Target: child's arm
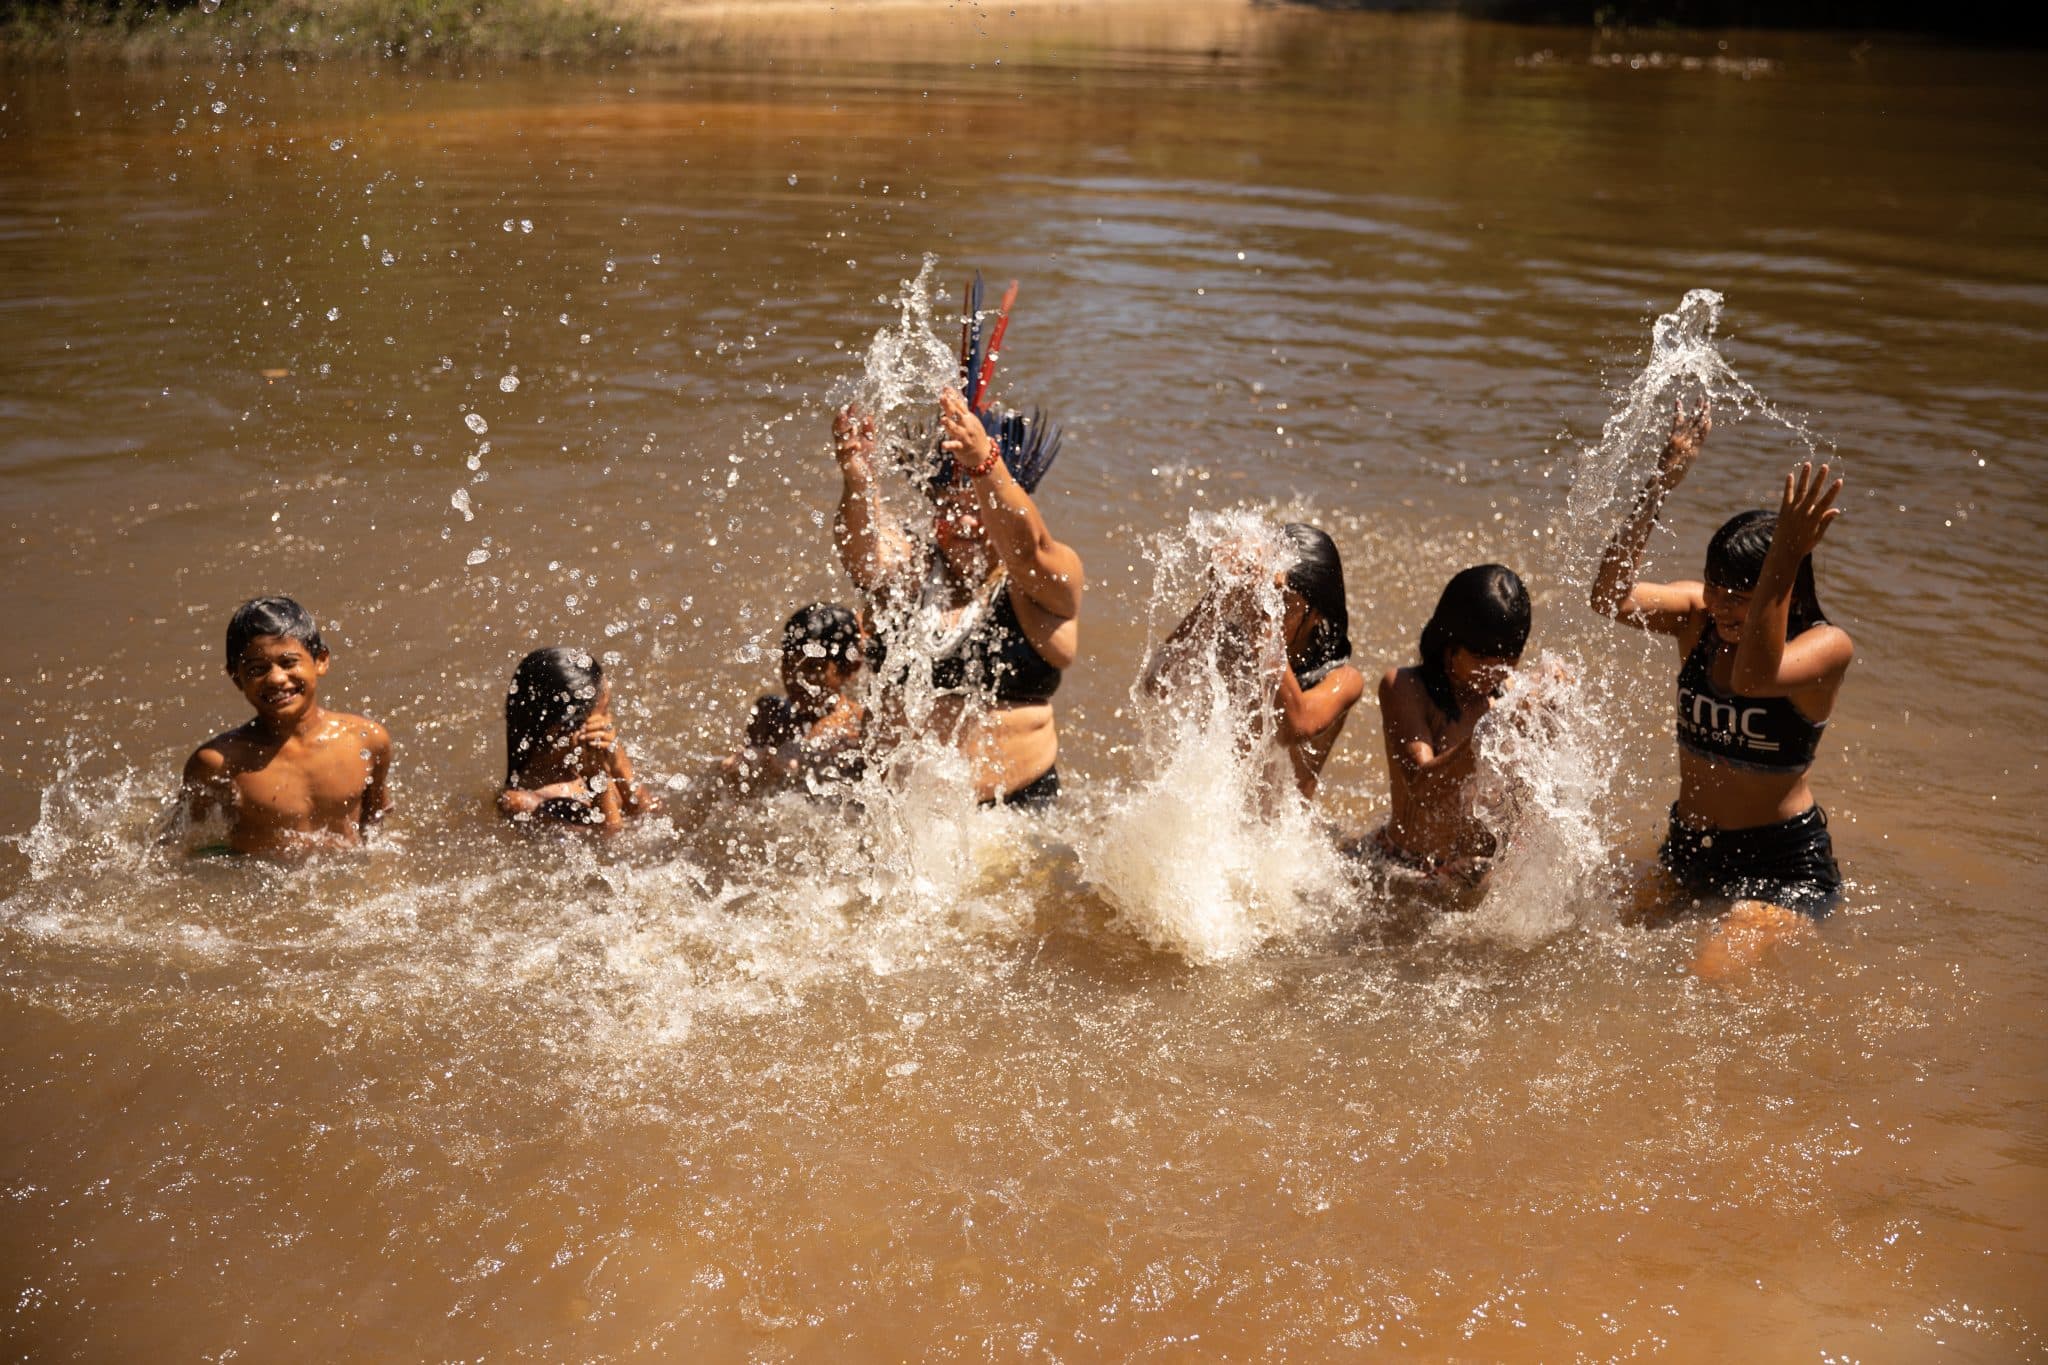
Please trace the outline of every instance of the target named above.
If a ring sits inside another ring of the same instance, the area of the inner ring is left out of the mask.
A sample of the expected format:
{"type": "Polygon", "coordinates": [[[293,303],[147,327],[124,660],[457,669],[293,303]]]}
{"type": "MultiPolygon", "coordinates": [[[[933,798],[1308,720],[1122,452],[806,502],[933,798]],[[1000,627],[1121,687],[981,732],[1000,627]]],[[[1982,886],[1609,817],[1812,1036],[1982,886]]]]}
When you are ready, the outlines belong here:
{"type": "Polygon", "coordinates": [[[910,565],[915,555],[907,538],[886,519],[875,484],[872,457],[875,441],[873,420],[851,405],[834,417],[834,451],[842,476],[842,489],[834,524],[834,543],[842,562],[854,584],[864,593],[873,593],[910,565]]]}
{"type": "Polygon", "coordinates": [[[535,788],[525,788],[508,785],[498,793],[497,806],[500,814],[508,818],[533,814],[552,801],[566,801],[581,805],[590,805],[592,795],[588,781],[582,777],[535,788]]]}
{"type": "Polygon", "coordinates": [[[388,779],[392,745],[388,732],[381,724],[366,720],[362,736],[363,746],[369,756],[369,771],[358,815],[358,833],[366,836],[374,825],[382,820],[391,807],[388,779]]]}
{"type": "Polygon", "coordinates": [[[1698,583],[1654,584],[1637,582],[1640,562],[1665,497],[1680,484],[1711,429],[1711,411],[1704,401],[1689,414],[1681,401],[1676,399],[1673,426],[1656,471],[1642,488],[1629,514],[1603,550],[1590,595],[1593,610],[1618,622],[1658,634],[1681,635],[1704,607],[1703,591],[1698,583]]]}
{"type": "Polygon", "coordinates": [[[957,391],[948,389],[941,398],[941,422],[947,436],[943,444],[969,478],[977,496],[984,534],[1008,572],[1012,586],[1038,608],[1063,622],[1077,617],[1085,580],[1079,555],[1052,537],[1030,494],[1010,475],[985,428],[957,391]]]}
{"type": "Polygon", "coordinates": [[[1313,688],[1303,689],[1292,668],[1282,662],[1276,701],[1280,719],[1280,738],[1284,743],[1293,744],[1319,735],[1343,718],[1362,695],[1364,683],[1362,673],[1346,664],[1333,668],[1313,688]]]}
{"type": "Polygon", "coordinates": [[[1832,505],[1843,487],[1843,479],[1828,485],[1829,467],[1823,463],[1816,476],[1809,461],[1788,474],[1775,531],[1755,588],[1731,672],[1731,686],[1739,693],[1755,696],[1783,696],[1813,688],[1832,679],[1837,681],[1853,657],[1853,644],[1845,631],[1829,628],[1809,630],[1788,642],[1790,601],[1801,565],[1842,511],[1832,505]]]}
{"type": "Polygon", "coordinates": [[[585,773],[588,786],[597,792],[592,806],[604,814],[603,824],[608,829],[615,828],[624,816],[635,817],[659,809],[659,799],[643,789],[636,779],[634,766],[626,748],[617,736],[615,720],[607,713],[594,714],[585,720],[576,737],[579,768],[585,773]]]}
{"type": "Polygon", "coordinates": [[[232,818],[234,810],[234,792],[227,755],[210,743],[196,750],[188,759],[182,771],[180,797],[184,826],[167,829],[164,838],[167,843],[182,838],[186,831],[217,814],[232,818]]]}
{"type": "Polygon", "coordinates": [[[1474,771],[1475,753],[1470,731],[1453,740],[1448,734],[1440,744],[1429,723],[1429,701],[1421,682],[1405,670],[1389,669],[1378,686],[1388,764],[1406,778],[1411,790],[1420,800],[1442,799],[1438,792],[1462,782],[1474,771]]]}
{"type": "Polygon", "coordinates": [[[1216,615],[1217,590],[1213,584],[1153,653],[1148,663],[1141,685],[1150,696],[1159,697],[1166,695],[1171,689],[1174,676],[1186,665],[1196,634],[1214,623],[1216,615]]]}

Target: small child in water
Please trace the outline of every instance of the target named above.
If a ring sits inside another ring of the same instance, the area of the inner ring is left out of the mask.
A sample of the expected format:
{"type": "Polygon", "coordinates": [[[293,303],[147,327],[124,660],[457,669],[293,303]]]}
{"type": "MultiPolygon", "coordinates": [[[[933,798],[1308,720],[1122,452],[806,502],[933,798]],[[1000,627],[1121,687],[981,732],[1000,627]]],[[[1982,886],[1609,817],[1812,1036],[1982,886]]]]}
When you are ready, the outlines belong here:
{"type": "Polygon", "coordinates": [[[517,666],[506,697],[507,775],[496,802],[500,815],[519,824],[539,822],[616,833],[625,820],[659,810],[659,802],[638,783],[630,756],[618,737],[611,709],[612,689],[598,660],[580,649],[548,648],[531,651],[517,666]]]}
{"type": "Polygon", "coordinates": [[[744,793],[790,781],[834,782],[858,778],[863,768],[861,749],[867,711],[849,692],[865,664],[860,622],[848,607],[819,601],[797,610],[783,627],[780,665],[785,694],[759,697],[750,712],[744,747],[721,764],[721,774],[744,793]]]}
{"type": "Polygon", "coordinates": [[[1372,837],[1378,853],[1395,865],[1430,878],[1474,886],[1483,879],[1497,850],[1497,834],[1477,816],[1470,788],[1475,769],[1474,731],[1495,706],[1523,652],[1533,619],[1529,597],[1520,577],[1502,565],[1490,564],[1464,569],[1447,584],[1420,639],[1420,663],[1388,670],[1378,686],[1393,809],[1389,822],[1372,837]]]}
{"type": "Polygon", "coordinates": [[[255,711],[253,719],[200,745],[183,767],[183,812],[194,826],[219,813],[229,820],[228,851],[275,856],[357,845],[389,807],[387,780],[392,745],[384,727],[368,718],[323,708],[316,697],[320,679],[328,672],[331,657],[310,614],[289,597],[263,597],[244,602],[233,614],[226,632],[226,671],[255,711]]]}

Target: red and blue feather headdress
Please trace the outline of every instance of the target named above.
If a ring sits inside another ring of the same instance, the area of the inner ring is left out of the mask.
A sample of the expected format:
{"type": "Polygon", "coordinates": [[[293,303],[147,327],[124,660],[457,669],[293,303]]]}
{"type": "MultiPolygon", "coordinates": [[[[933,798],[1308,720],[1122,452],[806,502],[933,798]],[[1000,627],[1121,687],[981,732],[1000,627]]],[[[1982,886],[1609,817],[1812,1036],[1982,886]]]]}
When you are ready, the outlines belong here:
{"type": "MultiPolygon", "coordinates": [[[[967,287],[963,307],[959,379],[962,395],[996,445],[1003,463],[1017,483],[1031,493],[1057,458],[1064,433],[1035,407],[1029,416],[985,403],[998,362],[1000,347],[1019,288],[1012,280],[996,310],[984,310],[984,280],[978,270],[967,287]]],[[[952,456],[939,448],[932,483],[940,486],[956,478],[952,456]]]]}

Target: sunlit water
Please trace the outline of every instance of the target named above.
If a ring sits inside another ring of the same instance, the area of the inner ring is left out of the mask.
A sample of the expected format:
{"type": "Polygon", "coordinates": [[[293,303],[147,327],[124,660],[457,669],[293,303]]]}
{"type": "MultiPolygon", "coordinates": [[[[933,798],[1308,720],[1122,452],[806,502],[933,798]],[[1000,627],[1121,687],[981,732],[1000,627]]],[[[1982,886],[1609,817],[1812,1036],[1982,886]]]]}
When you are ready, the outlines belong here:
{"type": "Polygon", "coordinates": [[[2039,553],[2048,304],[2040,59],[1829,39],[1632,40],[1421,21],[1224,11],[1162,29],[994,11],[769,34],[731,71],[71,70],[0,77],[0,394],[10,628],[0,662],[0,1011],[0,1331],[25,1356],[1255,1357],[1359,1348],[1475,1358],[2022,1358],[2043,1352],[2043,1142],[2039,553]],[[829,409],[850,393],[911,412],[960,273],[1024,281],[999,390],[1069,428],[1041,505],[1089,566],[1082,658],[1059,695],[1065,804],[1047,820],[975,810],[939,757],[853,806],[786,797],[639,830],[604,850],[514,839],[489,816],[510,666],[539,643],[613,651],[624,737],[679,804],[773,680],[774,632],[797,603],[852,595],[830,552],[829,409]],[[1814,774],[1853,888],[1820,938],[1731,990],[1684,972],[1703,927],[1624,928],[1617,913],[1675,790],[1669,649],[1588,619],[1583,573],[1677,382],[1722,395],[1717,431],[1652,547],[1653,574],[1694,575],[1709,531],[1812,448],[1847,466],[1850,510],[1820,554],[1821,593],[1859,653],[1814,774]],[[1565,696],[1562,729],[1532,751],[1503,736],[1492,772],[1523,818],[1495,885],[1462,916],[1418,914],[1338,850],[1381,818],[1386,787],[1370,686],[1327,770],[1317,808],[1262,816],[1239,730],[1212,709],[1151,713],[1132,687],[1217,533],[1249,521],[1319,523],[1344,551],[1360,667],[1403,663],[1442,581],[1468,562],[1516,565],[1538,602],[1530,684],[1565,696]],[[397,815],[372,850],[297,870],[165,861],[150,844],[182,756],[244,713],[218,659],[226,613],[257,591],[291,591],[332,626],[328,700],[384,719],[397,739],[397,815]],[[927,251],[949,302],[904,311],[927,251]]]}

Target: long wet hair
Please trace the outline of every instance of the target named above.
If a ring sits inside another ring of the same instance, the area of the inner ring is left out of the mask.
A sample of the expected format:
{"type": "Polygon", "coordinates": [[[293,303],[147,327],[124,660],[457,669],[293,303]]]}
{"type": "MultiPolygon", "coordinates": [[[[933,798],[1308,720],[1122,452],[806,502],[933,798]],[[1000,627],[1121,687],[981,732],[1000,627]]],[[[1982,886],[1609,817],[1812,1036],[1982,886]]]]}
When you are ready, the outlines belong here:
{"type": "Polygon", "coordinates": [[[528,653],[516,668],[506,695],[507,783],[516,780],[528,763],[545,752],[550,736],[565,728],[579,725],[589,716],[602,690],[603,670],[596,658],[581,649],[543,648],[528,653]]]}
{"type": "Polygon", "coordinates": [[[1350,660],[1352,648],[1348,633],[1348,610],[1341,558],[1335,544],[1325,532],[1308,524],[1290,523],[1281,528],[1289,558],[1284,571],[1285,586],[1320,617],[1302,650],[1302,663],[1295,673],[1303,687],[1313,687],[1334,669],[1350,660]]]}
{"type": "Polygon", "coordinates": [[[1516,572],[1500,564],[1483,564],[1462,570],[1447,583],[1430,619],[1421,632],[1419,675],[1431,700],[1449,717],[1456,718],[1460,711],[1447,669],[1447,657],[1452,648],[1462,648],[1479,657],[1519,660],[1531,631],[1532,613],[1528,592],[1516,572]]]}
{"type": "MultiPolygon", "coordinates": [[[[1758,508],[1732,517],[1715,534],[1708,544],[1704,576],[1709,584],[1736,592],[1754,591],[1778,524],[1778,514],[1758,508]]],[[[1816,626],[1828,623],[1818,600],[1812,561],[1810,554],[1800,561],[1789,604],[1788,639],[1816,626]]]]}
{"type": "Polygon", "coordinates": [[[328,654],[313,617],[299,604],[285,595],[254,598],[241,604],[232,615],[226,631],[225,645],[228,671],[235,672],[249,644],[257,638],[274,636],[292,639],[302,644],[316,658],[328,654]]]}

